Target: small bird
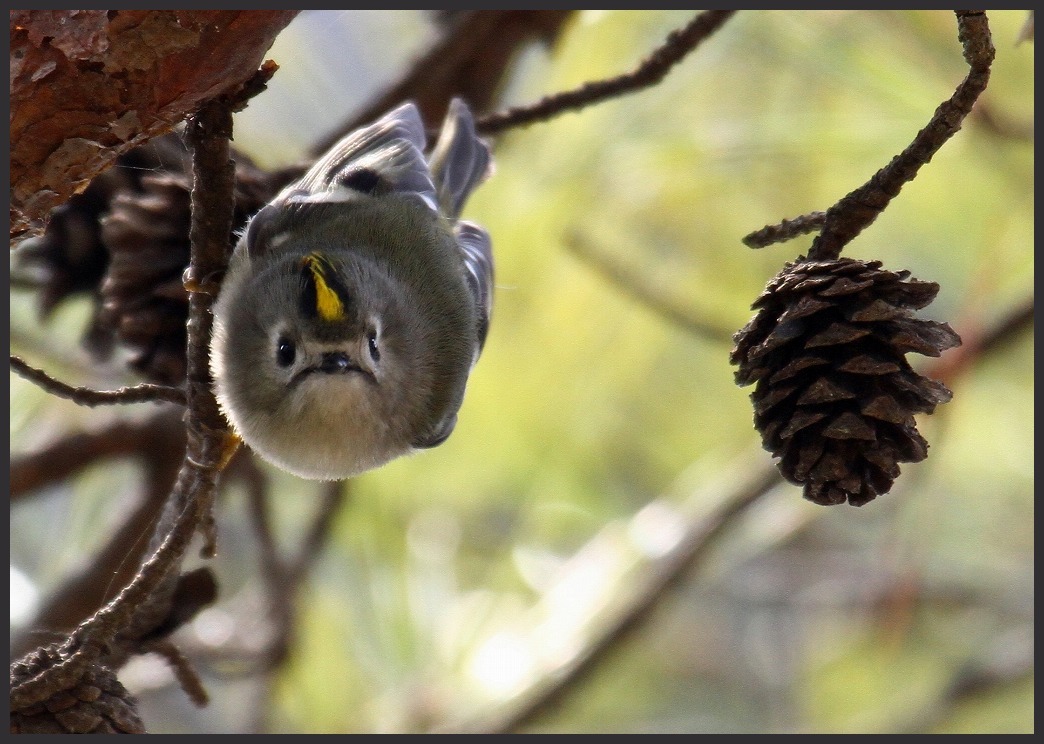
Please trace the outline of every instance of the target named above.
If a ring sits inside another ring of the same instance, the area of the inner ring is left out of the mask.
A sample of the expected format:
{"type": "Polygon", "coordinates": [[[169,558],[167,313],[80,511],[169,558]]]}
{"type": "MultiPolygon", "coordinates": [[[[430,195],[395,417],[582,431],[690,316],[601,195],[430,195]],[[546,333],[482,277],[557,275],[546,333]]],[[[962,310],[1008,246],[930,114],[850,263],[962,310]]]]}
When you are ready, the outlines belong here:
{"type": "Polygon", "coordinates": [[[249,221],[234,250],[214,308],[211,367],[218,404],[238,436],[265,460],[292,474],[308,479],[336,480],[362,473],[401,455],[440,444],[453,432],[469,375],[484,344],[491,316],[493,267],[490,236],[481,226],[457,219],[468,195],[492,170],[491,150],[476,134],[472,113],[461,99],[452,100],[437,143],[425,161],[425,130],[416,106],[408,102],[342,139],[299,180],[287,187],[249,221]]]}

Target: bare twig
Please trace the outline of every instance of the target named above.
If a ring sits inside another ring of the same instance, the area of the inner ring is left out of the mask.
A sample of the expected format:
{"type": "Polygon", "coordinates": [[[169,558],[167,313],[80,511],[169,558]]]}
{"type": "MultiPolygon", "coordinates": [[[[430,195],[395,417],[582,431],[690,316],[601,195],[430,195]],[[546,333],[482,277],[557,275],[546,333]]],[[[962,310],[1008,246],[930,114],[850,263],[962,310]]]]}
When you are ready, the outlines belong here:
{"type": "Polygon", "coordinates": [[[66,480],[85,468],[101,460],[132,456],[150,463],[156,460],[173,461],[177,466],[184,448],[184,438],[180,412],[173,408],[167,408],[140,422],[118,420],[97,431],[72,433],[38,450],[23,454],[12,454],[10,462],[10,494],[12,501],[26,497],[51,484],[66,480]]]}
{"type": "Polygon", "coordinates": [[[55,379],[43,370],[33,367],[17,356],[10,354],[10,364],[12,369],[21,376],[37,385],[46,391],[58,397],[70,400],[79,405],[90,407],[104,405],[127,404],[146,402],[162,403],[167,402],[185,405],[186,401],[185,393],[182,389],[170,386],[151,384],[141,384],[130,387],[124,387],[111,391],[102,391],[84,387],[74,387],[55,379]]]}
{"type": "Polygon", "coordinates": [[[259,574],[269,583],[281,574],[282,568],[281,560],[271,521],[268,505],[270,484],[268,477],[253,458],[245,458],[235,470],[235,476],[245,482],[248,511],[249,517],[258,542],[259,554],[259,574]]]}
{"type": "Polygon", "coordinates": [[[966,11],[956,10],[959,39],[963,45],[964,56],[971,69],[952,96],[938,107],[927,126],[916,135],[912,143],[867,182],[828,209],[822,232],[813,242],[808,257],[812,260],[829,260],[837,258],[845,246],[876,219],[905,184],[916,176],[920,167],[929,162],[942,145],[956,133],[978,97],[986,87],[995,53],[986,15],[983,11],[966,11]]]}
{"type": "Polygon", "coordinates": [[[606,80],[588,82],[576,89],[550,95],[530,105],[510,108],[478,119],[476,125],[480,133],[491,134],[549,119],[565,111],[576,110],[601,101],[656,85],[666,76],[670,69],[722,26],[737,11],[729,10],[708,10],[699,14],[685,26],[670,33],[664,43],[632,71],[606,80]]]}
{"type": "Polygon", "coordinates": [[[1015,44],[1018,45],[1034,39],[1034,11],[1030,10],[1026,21],[1020,31],[1016,39],[1015,44]]]}
{"type": "MultiPolygon", "coordinates": [[[[189,315],[187,325],[187,348],[186,393],[192,415],[186,421],[189,445],[186,461],[199,463],[204,470],[216,474],[227,461],[228,431],[212,391],[209,364],[209,347],[213,323],[212,308],[228,260],[229,242],[234,213],[234,190],[235,170],[230,155],[232,120],[230,105],[239,106],[241,101],[215,102],[206,104],[190,121],[186,133],[193,150],[192,224],[190,234],[192,248],[190,263],[185,275],[185,285],[189,293],[189,315]]],[[[208,558],[214,554],[216,536],[212,510],[214,489],[207,488],[198,492],[200,525],[205,541],[203,552],[208,558]]]]}
{"type": "Polygon", "coordinates": [[[960,706],[976,698],[981,699],[990,693],[1020,685],[1032,686],[1034,675],[1034,639],[1031,623],[1028,628],[1020,628],[991,639],[983,648],[975,648],[971,657],[964,660],[951,675],[939,697],[917,708],[916,712],[894,733],[905,734],[917,734],[936,731],[951,718],[960,706]]]}
{"type": "Polygon", "coordinates": [[[1035,128],[1032,120],[1025,120],[1017,119],[1006,114],[984,100],[980,100],[974,107],[971,113],[972,120],[986,131],[999,138],[1028,143],[1033,143],[1035,138],[1035,128]]]}
{"type": "Polygon", "coordinates": [[[209,701],[209,696],[198,674],[189,661],[184,655],[173,643],[166,639],[160,639],[147,642],[142,645],[141,651],[156,653],[163,657],[173,672],[181,688],[198,707],[205,707],[209,701]]]}
{"type": "Polygon", "coordinates": [[[281,596],[274,597],[273,605],[284,607],[290,604],[291,596],[321,553],[339,509],[346,501],[348,482],[334,481],[322,484],[322,498],[311,523],[304,535],[296,555],[286,558],[281,557],[271,528],[268,505],[269,494],[267,478],[252,462],[243,473],[246,480],[251,519],[259,541],[261,552],[261,573],[266,579],[272,592],[281,596]]]}
{"type": "Polygon", "coordinates": [[[347,481],[323,483],[321,499],[311,524],[305,534],[297,552],[288,563],[287,577],[295,587],[299,586],[307,573],[313,566],[325,547],[336,518],[340,510],[347,502],[351,483],[347,481]]]}
{"type": "MultiPolygon", "coordinates": [[[[187,508],[182,511],[172,530],[157,551],[145,562],[134,579],[115,599],[78,627],[58,649],[57,654],[60,661],[12,688],[10,699],[12,709],[23,709],[42,702],[57,692],[73,687],[90,666],[112,647],[117,634],[128,624],[137,609],[160,584],[176,560],[182,555],[195,529],[194,509],[187,508]]],[[[187,481],[194,473],[189,469],[183,469],[182,474],[187,481]]]]}
{"type": "Polygon", "coordinates": [[[766,226],[745,236],[742,240],[744,244],[751,248],[762,248],[806,234],[819,231],[823,228],[826,216],[826,212],[813,212],[791,219],[784,219],[779,224],[766,226]]]}
{"type": "Polygon", "coordinates": [[[12,656],[17,657],[30,650],[30,641],[37,642],[39,629],[65,634],[103,605],[113,587],[123,586],[133,578],[150,534],[175,481],[181,454],[184,450],[184,432],[180,415],[169,409],[141,424],[119,423],[97,435],[77,434],[31,455],[12,460],[12,496],[31,487],[38,490],[49,483],[67,479],[79,470],[107,458],[132,455],[143,464],[144,478],[138,504],[130,511],[89,563],[66,578],[43,602],[24,632],[13,635],[11,641],[12,656]]]}

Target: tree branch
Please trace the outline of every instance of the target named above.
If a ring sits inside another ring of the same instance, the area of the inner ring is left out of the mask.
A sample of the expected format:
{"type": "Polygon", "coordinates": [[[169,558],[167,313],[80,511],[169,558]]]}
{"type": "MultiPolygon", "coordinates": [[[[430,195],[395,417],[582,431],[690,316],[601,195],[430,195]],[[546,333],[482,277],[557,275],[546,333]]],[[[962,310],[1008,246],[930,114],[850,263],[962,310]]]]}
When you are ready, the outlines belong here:
{"type": "Polygon", "coordinates": [[[727,10],[711,10],[700,13],[687,25],[670,33],[664,43],[632,71],[607,80],[588,82],[576,89],[550,95],[530,105],[511,108],[478,119],[475,124],[480,133],[493,134],[512,128],[547,120],[569,110],[578,110],[589,105],[655,85],[665,77],[671,68],[720,28],[737,11],[727,10]]]}
{"type": "Polygon", "coordinates": [[[574,10],[476,10],[463,12],[431,48],[416,61],[401,79],[340,127],[311,148],[312,155],[318,158],[345,135],[370,122],[404,100],[415,101],[425,122],[441,122],[451,98],[456,95],[465,98],[474,111],[486,110],[518,50],[533,38],[549,41],[555,37],[574,10]]]}
{"type": "Polygon", "coordinates": [[[467,733],[515,733],[561,703],[567,695],[576,690],[605,659],[647,621],[665,596],[697,567],[729,527],[782,480],[775,468],[764,463],[735,478],[732,490],[719,499],[719,506],[710,514],[690,522],[685,533],[668,552],[653,563],[636,581],[626,602],[599,626],[591,631],[591,640],[560,665],[555,674],[546,678],[490,716],[463,723],[453,724],[440,728],[440,732],[467,733]]]}
{"type": "Polygon", "coordinates": [[[204,555],[214,554],[212,503],[221,467],[225,464],[227,430],[210,389],[208,355],[213,294],[225,265],[232,219],[233,168],[228,155],[232,126],[231,108],[235,100],[208,102],[189,123],[186,134],[193,148],[192,255],[186,277],[190,292],[188,331],[188,357],[186,430],[188,435],[186,454],[154,539],[160,545],[116,598],[83,623],[48,656],[50,664],[33,674],[31,665],[17,661],[13,671],[23,673],[11,691],[11,710],[27,710],[76,685],[94,666],[114,667],[158,638],[155,634],[160,627],[169,632],[178,580],[178,569],[192,535],[200,528],[205,538],[204,555]]]}
{"type": "Polygon", "coordinates": [[[825,224],[826,212],[812,212],[792,219],[785,219],[775,225],[769,225],[749,234],[742,239],[743,243],[752,249],[762,248],[806,234],[820,231],[825,224]]]}
{"type": "Polygon", "coordinates": [[[732,331],[709,322],[666,296],[660,285],[623,266],[617,261],[595,249],[582,236],[574,234],[565,241],[565,248],[597,271],[616,286],[653,312],[690,334],[717,343],[731,343],[732,331]]]}
{"type": "Polygon", "coordinates": [[[143,402],[174,403],[184,406],[186,402],[185,392],[179,388],[169,386],[152,384],[141,384],[131,387],[123,387],[113,391],[102,391],[84,387],[74,387],[55,379],[43,370],[31,366],[19,357],[10,354],[10,364],[12,369],[21,376],[37,385],[46,391],[58,397],[70,400],[79,405],[93,407],[102,405],[129,404],[143,402]]]}
{"type": "Polygon", "coordinates": [[[235,89],[253,74],[278,33],[294,18],[298,11],[132,10],[16,10],[10,12],[10,90],[11,238],[41,232],[51,210],[85,187],[90,180],[111,165],[119,155],[174,127],[205,100],[235,89]]]}
{"type": "Polygon", "coordinates": [[[916,135],[912,143],[862,186],[844,197],[827,211],[823,229],[810,248],[809,260],[830,260],[838,257],[845,246],[876,219],[898,193],[905,183],[914,179],[921,166],[927,164],[944,143],[956,133],[978,97],[987,85],[995,53],[986,15],[983,11],[963,11],[956,11],[959,39],[963,46],[964,56],[971,69],[949,100],[939,106],[927,126],[916,135]]]}

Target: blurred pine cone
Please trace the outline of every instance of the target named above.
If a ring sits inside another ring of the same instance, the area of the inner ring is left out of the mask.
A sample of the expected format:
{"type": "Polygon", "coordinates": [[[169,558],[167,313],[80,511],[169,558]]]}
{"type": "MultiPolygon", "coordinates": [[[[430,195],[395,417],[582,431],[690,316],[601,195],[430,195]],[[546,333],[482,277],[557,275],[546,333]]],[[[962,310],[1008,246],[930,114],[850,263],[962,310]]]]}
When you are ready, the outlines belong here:
{"type": "Polygon", "coordinates": [[[842,258],[825,262],[800,259],[775,276],[752,306],[759,313],[735,335],[730,360],[739,367],[735,377],[740,386],[758,383],[752,395],[755,427],[761,432],[765,448],[781,459],[777,466],[788,481],[804,486],[804,498],[823,505],[845,503],[860,506],[887,492],[900,472],[899,462],[918,462],[927,456],[928,444],[916,429],[914,414],[934,412],[935,405],[949,401],[953,394],[942,384],[917,374],[906,361],[908,351],[936,357],[945,349],[960,345],[960,338],[947,324],[914,318],[913,311],[927,306],[938,293],[939,284],[911,279],[908,271],[893,272],[881,269],[881,263],[842,258]]]}
{"type": "Polygon", "coordinates": [[[13,270],[34,274],[39,312],[42,318],[47,318],[64,299],[77,294],[90,293],[94,299],[95,311],[84,338],[84,345],[99,357],[106,357],[111,353],[114,337],[112,331],[99,325],[97,315],[101,302],[99,288],[109,264],[109,253],[102,241],[100,220],[117,194],[136,194],[142,191],[141,183],[144,176],[161,169],[171,169],[182,173],[188,169],[188,152],[174,135],[154,139],[118,158],[116,165],[94,178],[85,190],[54,210],[44,234],[23,241],[13,254],[13,270]]]}
{"type": "MultiPolygon", "coordinates": [[[[24,241],[16,252],[16,265],[38,271],[41,286],[38,295],[41,315],[46,317],[65,297],[88,291],[95,299],[95,311],[83,343],[97,358],[109,358],[117,341],[133,351],[127,364],[153,382],[177,385],[184,380],[187,307],[188,301],[181,277],[189,259],[191,160],[178,134],[173,133],[155,139],[119,158],[115,166],[94,179],[85,191],[55,211],[43,235],[24,241]]],[[[302,169],[290,169],[270,174],[256,168],[246,156],[234,152],[236,168],[234,231],[238,229],[302,169]]]]}
{"type": "MultiPolygon", "coordinates": [[[[153,381],[179,385],[185,376],[186,330],[189,297],[182,284],[182,275],[189,261],[191,210],[190,206],[191,174],[187,162],[185,170],[160,171],[143,175],[138,192],[119,191],[111,199],[108,212],[101,218],[101,240],[111,256],[100,290],[102,303],[98,316],[99,324],[113,331],[120,342],[134,351],[129,365],[153,381]]],[[[233,232],[241,228],[278,190],[269,175],[259,170],[244,156],[237,154],[233,232]]]]}

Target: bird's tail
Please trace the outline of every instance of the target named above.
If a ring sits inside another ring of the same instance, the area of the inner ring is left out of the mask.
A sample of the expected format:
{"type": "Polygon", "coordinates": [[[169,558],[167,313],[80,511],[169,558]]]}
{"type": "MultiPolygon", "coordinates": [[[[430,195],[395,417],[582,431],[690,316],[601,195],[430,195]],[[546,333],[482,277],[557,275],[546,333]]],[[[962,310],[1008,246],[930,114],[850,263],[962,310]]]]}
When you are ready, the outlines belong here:
{"type": "Polygon", "coordinates": [[[477,136],[473,117],[467,105],[462,99],[454,98],[450,103],[439,138],[428,159],[429,167],[441,209],[449,217],[456,219],[470,193],[491,171],[491,156],[489,146],[477,136]]]}

